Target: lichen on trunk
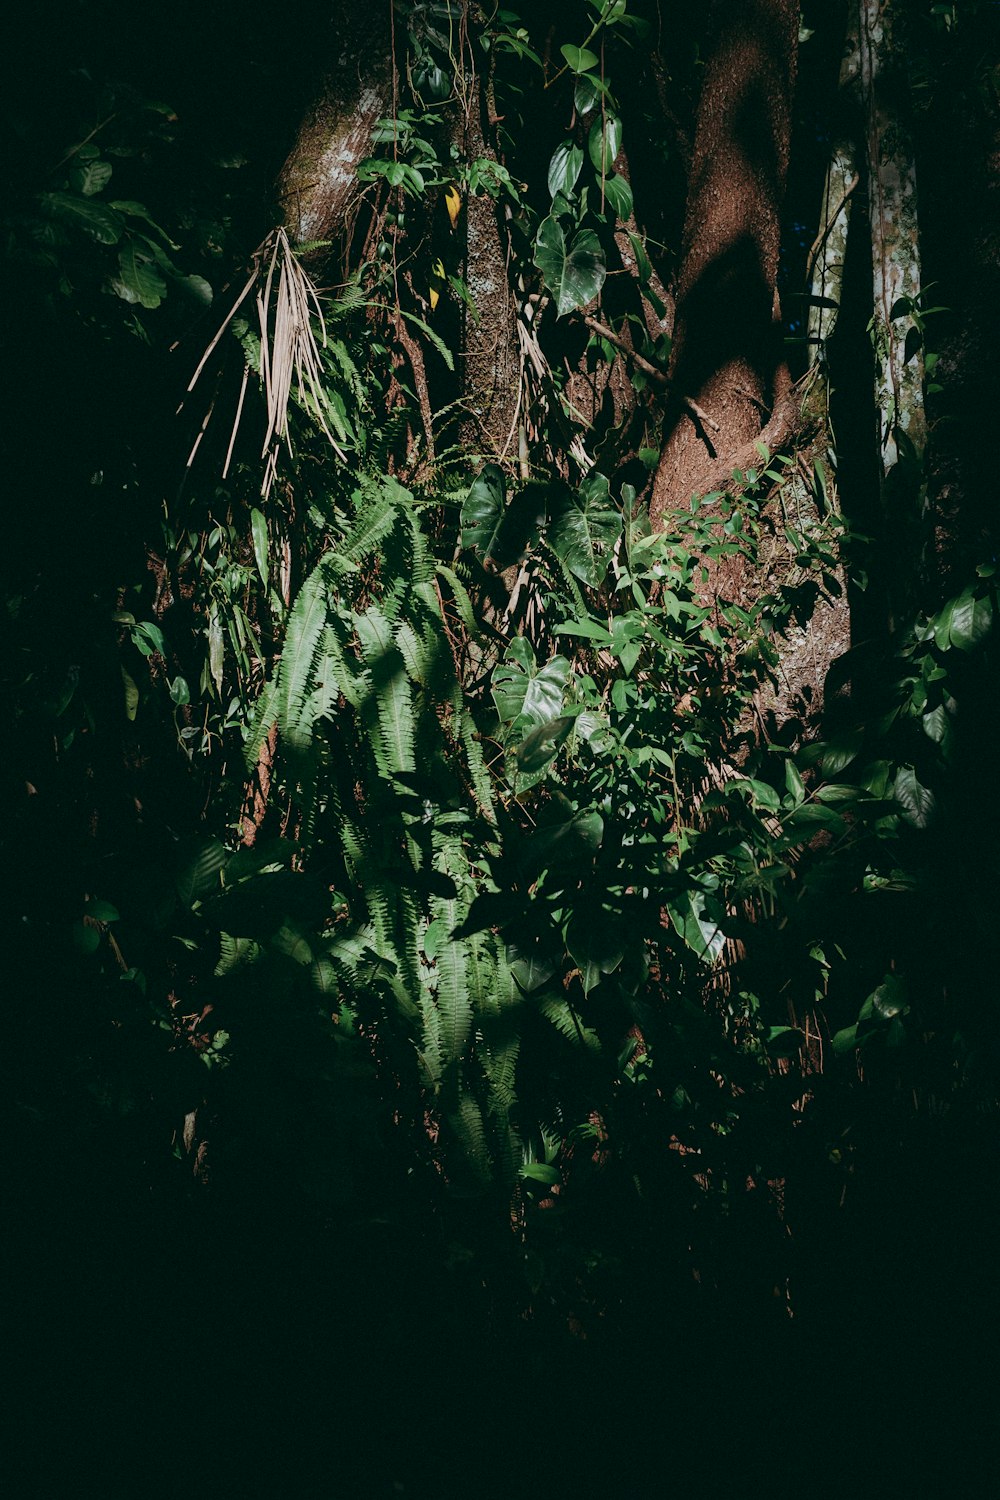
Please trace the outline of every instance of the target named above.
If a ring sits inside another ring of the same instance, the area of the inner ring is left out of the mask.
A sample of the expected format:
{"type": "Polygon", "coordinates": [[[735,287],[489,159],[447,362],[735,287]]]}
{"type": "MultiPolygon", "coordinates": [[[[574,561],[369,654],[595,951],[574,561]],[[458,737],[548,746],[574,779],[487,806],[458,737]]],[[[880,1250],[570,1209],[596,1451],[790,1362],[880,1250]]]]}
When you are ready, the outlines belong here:
{"type": "Polygon", "coordinates": [[[865,114],[873,272],[874,311],[872,329],[876,360],[876,395],[880,423],[879,442],[883,471],[887,476],[899,461],[901,434],[917,458],[922,454],[926,437],[923,391],[924,365],[922,351],[909,310],[918,303],[921,289],[915,162],[909,122],[909,82],[901,6],[894,0],[860,0],[860,75],[865,114]]]}

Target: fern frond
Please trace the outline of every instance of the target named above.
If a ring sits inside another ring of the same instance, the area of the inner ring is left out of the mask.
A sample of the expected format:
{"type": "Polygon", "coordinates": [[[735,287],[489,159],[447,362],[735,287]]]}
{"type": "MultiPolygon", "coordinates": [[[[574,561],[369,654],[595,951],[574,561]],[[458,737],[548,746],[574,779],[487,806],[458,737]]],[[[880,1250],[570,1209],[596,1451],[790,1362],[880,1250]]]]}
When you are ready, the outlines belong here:
{"type": "Polygon", "coordinates": [[[462,706],[459,715],[460,738],[464,751],[470,779],[480,811],[492,825],[496,823],[494,791],[494,785],[485,761],[481,742],[477,736],[475,723],[470,713],[462,706]]]}
{"type": "Polygon", "coordinates": [[[278,686],[277,715],[279,730],[288,744],[294,747],[303,747],[309,743],[312,725],[307,713],[307,698],[309,687],[316,670],[320,644],[327,619],[327,587],[322,567],[318,564],[300,588],[289,617],[278,670],[278,686]]]}
{"type": "Polygon", "coordinates": [[[355,516],[353,527],[337,548],[338,556],[350,563],[357,563],[382,543],[395,526],[398,516],[396,495],[386,487],[380,486],[376,487],[369,481],[364,484],[359,492],[363,501],[355,516]]]}
{"type": "Polygon", "coordinates": [[[370,676],[371,692],[363,710],[363,718],[368,729],[377,766],[383,776],[390,777],[415,770],[413,705],[401,654],[395,642],[390,625],[378,607],[372,606],[362,614],[355,614],[353,618],[361,646],[362,658],[370,676]]]}
{"type": "Polygon", "coordinates": [[[258,698],[247,730],[244,748],[244,763],[249,774],[255,771],[262,746],[278,717],[278,702],[279,686],[276,672],[265,685],[258,698]]]}
{"type": "Polygon", "coordinates": [[[479,635],[479,628],[471,598],[465,586],[451,567],[439,563],[436,570],[447,582],[452,594],[458,614],[470,635],[474,638],[479,635]]]}
{"type": "Polygon", "coordinates": [[[456,1109],[449,1112],[448,1121],[464,1153],[480,1178],[486,1180],[491,1176],[484,1121],[480,1107],[468,1089],[464,1088],[460,1095],[456,1109]]]}
{"type": "Polygon", "coordinates": [[[543,999],[539,1007],[541,1012],[565,1038],[592,1051],[601,1051],[600,1039],[595,1031],[583,1025],[564,997],[552,995],[543,999]]]}

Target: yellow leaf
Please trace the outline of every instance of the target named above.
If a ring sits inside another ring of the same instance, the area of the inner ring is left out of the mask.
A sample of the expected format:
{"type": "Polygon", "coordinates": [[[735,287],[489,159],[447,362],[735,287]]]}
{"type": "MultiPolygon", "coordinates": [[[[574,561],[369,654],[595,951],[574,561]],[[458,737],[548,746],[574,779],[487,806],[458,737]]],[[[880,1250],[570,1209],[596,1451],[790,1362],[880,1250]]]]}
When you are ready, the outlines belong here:
{"type": "Polygon", "coordinates": [[[462,200],[460,192],[454,184],[450,184],[446,190],[445,197],[445,202],[452,229],[456,229],[462,205],[462,200]]]}
{"type": "Polygon", "coordinates": [[[431,265],[431,279],[429,291],[429,300],[431,311],[435,309],[438,304],[441,290],[445,284],[446,276],[444,265],[439,257],[431,265]]]}

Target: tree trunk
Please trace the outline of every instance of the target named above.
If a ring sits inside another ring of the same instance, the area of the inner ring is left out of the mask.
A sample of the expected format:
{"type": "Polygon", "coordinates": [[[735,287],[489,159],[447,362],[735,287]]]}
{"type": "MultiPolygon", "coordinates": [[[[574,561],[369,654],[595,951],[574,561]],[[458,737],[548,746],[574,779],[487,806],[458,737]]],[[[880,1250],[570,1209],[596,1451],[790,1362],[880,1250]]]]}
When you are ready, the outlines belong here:
{"type": "Polygon", "coordinates": [[[279,177],[278,191],[288,232],[296,241],[339,240],[343,236],[349,204],[357,191],[356,168],[370,152],[372,131],[379,118],[393,114],[394,68],[388,6],[365,3],[361,0],[339,0],[333,20],[339,53],[330,66],[305,117],[295,145],[279,177]]]}
{"type": "MultiPolygon", "coordinates": [[[[464,305],[461,362],[465,415],[460,429],[463,446],[492,458],[509,457],[518,453],[516,426],[521,375],[514,300],[508,277],[509,243],[499,204],[487,193],[469,194],[466,205],[466,245],[465,278],[475,311],[464,305]]],[[[459,149],[466,164],[498,160],[494,142],[494,123],[489,74],[475,74],[468,78],[467,103],[458,125],[459,149]]]]}
{"type": "Polygon", "coordinates": [[[692,493],[712,488],[713,477],[738,465],[748,447],[747,463],[768,419],[782,412],[789,384],[782,348],[776,289],[780,241],[780,217],[788,165],[791,99],[794,82],[799,11],[793,0],[716,0],[698,115],[684,230],[676,332],[671,374],[676,399],[655,481],[651,514],[658,520],[673,505],[686,503],[692,493]],[[714,426],[701,421],[684,402],[693,400],[714,426]]]}
{"type": "Polygon", "coordinates": [[[860,75],[866,127],[874,299],[873,340],[876,353],[876,396],[880,425],[879,441],[883,470],[886,477],[899,461],[901,436],[919,460],[926,438],[923,398],[924,361],[919,339],[912,341],[913,323],[907,312],[920,297],[920,260],[914,155],[910,129],[909,84],[901,5],[895,0],[860,0],[860,75]]]}

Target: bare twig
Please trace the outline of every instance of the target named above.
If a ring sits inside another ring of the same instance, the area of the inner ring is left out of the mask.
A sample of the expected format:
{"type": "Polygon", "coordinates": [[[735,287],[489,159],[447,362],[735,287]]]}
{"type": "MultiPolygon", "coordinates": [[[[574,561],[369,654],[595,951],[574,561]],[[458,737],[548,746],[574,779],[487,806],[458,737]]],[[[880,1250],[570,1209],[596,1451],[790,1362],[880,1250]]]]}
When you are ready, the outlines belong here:
{"type": "MultiPolygon", "coordinates": [[[[585,315],[583,321],[592,330],[619,349],[640,369],[661,385],[669,388],[672,384],[669,378],[663,371],[646,359],[610,328],[589,315],[585,315]]],[[[705,428],[718,433],[721,430],[719,424],[689,396],[681,395],[679,399],[688,411],[692,413],[705,428]]]]}

